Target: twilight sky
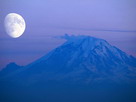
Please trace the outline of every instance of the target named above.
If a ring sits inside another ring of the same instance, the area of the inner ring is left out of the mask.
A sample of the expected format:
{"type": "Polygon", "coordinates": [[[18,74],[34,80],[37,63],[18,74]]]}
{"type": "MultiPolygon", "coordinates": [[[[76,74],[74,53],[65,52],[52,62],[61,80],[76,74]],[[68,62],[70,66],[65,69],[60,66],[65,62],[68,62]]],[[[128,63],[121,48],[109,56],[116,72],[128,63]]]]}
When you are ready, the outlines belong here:
{"type": "Polygon", "coordinates": [[[97,37],[102,38],[106,40],[111,44],[116,46],[127,53],[131,55],[136,56],[136,45],[135,47],[136,41],[136,0],[0,0],[0,69],[10,62],[15,62],[20,65],[25,65],[41,57],[54,48],[62,44],[66,40],[60,39],[56,39],[55,36],[65,35],[65,33],[77,35],[88,35],[97,37]],[[4,17],[9,13],[17,13],[23,16],[26,22],[26,30],[22,36],[16,39],[14,39],[7,35],[4,28],[4,17]]]}

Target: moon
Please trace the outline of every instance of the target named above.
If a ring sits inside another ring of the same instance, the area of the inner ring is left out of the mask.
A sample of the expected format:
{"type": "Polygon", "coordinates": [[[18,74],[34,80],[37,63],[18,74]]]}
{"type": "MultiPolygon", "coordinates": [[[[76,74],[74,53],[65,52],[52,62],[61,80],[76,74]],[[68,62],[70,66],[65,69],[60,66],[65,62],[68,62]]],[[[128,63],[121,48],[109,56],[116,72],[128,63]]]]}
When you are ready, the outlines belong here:
{"type": "Polygon", "coordinates": [[[17,38],[21,36],[24,32],[26,27],[26,25],[25,21],[22,16],[16,13],[10,13],[5,17],[4,26],[5,24],[5,29],[8,35],[13,38],[17,38]]]}

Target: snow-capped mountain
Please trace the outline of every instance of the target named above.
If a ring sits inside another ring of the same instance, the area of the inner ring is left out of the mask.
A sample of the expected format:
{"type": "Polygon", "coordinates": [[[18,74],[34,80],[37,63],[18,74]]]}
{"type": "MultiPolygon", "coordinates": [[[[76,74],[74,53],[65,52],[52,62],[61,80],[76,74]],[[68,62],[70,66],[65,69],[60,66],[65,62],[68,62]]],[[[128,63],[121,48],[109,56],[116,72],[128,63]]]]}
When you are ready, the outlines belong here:
{"type": "MultiPolygon", "coordinates": [[[[132,86],[135,86],[136,80],[136,58],[127,54],[119,49],[111,45],[106,41],[102,39],[97,38],[88,36],[70,36],[66,34],[65,36],[59,37],[67,40],[65,43],[58,47],[53,50],[46,55],[30,64],[26,66],[20,68],[8,74],[4,74],[6,75],[0,79],[1,85],[0,89],[2,93],[8,92],[6,94],[10,94],[12,100],[13,96],[15,100],[21,96],[14,96],[14,94],[20,93],[22,97],[21,98],[22,101],[18,102],[23,102],[22,99],[27,100],[28,94],[30,95],[29,100],[32,100],[32,102],[37,102],[40,100],[43,102],[47,99],[47,102],[56,102],[56,100],[62,102],[88,102],[93,101],[91,102],[97,102],[95,101],[91,100],[95,97],[104,97],[100,95],[106,95],[107,98],[113,96],[114,90],[108,94],[104,90],[110,91],[108,87],[113,86],[119,83],[123,85],[124,83],[129,84],[132,90],[128,94],[128,88],[125,95],[129,95],[130,93],[134,92],[132,97],[126,98],[131,99],[135,99],[135,91],[136,87],[132,88],[132,86]],[[92,88],[97,86],[101,86],[96,88],[98,92],[92,88]],[[35,96],[37,97],[30,97],[35,96]]],[[[119,86],[116,89],[118,92],[114,94],[120,93],[118,95],[122,92],[124,96],[125,91],[119,86]],[[123,90],[124,91],[119,91],[119,90],[123,90]]],[[[108,102],[134,102],[129,100],[122,101],[118,101],[118,97],[116,101],[111,100],[108,102]]],[[[13,64],[7,66],[11,69],[12,65],[17,65],[13,64]]],[[[125,97],[121,95],[120,97],[125,97]]],[[[106,100],[102,102],[107,102],[106,100]]],[[[100,102],[101,99],[98,102],[100,102]]]]}
{"type": "Polygon", "coordinates": [[[34,82],[38,82],[39,80],[44,81],[50,80],[61,81],[61,80],[71,82],[82,83],[92,83],[93,81],[106,80],[114,81],[119,82],[122,80],[128,81],[132,80],[136,78],[136,59],[133,57],[128,55],[124,52],[117,48],[111,45],[106,41],[105,40],[92,37],[88,36],[72,36],[66,35],[60,38],[65,38],[67,41],[63,44],[52,51],[46,55],[34,62],[25,67],[24,68],[23,70],[16,74],[18,75],[19,73],[19,77],[26,78],[25,80],[28,80],[28,83],[32,81],[33,78],[34,82]]]}

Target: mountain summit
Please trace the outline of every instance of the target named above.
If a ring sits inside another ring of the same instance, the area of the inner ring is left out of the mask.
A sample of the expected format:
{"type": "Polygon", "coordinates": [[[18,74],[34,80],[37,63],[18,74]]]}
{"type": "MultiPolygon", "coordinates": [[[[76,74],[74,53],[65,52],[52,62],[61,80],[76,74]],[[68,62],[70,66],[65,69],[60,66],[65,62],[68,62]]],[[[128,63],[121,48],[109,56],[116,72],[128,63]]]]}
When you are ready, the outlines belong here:
{"type": "MultiPolygon", "coordinates": [[[[26,66],[17,69],[8,74],[2,75],[3,76],[0,80],[1,85],[0,88],[0,95],[3,95],[2,99],[0,101],[5,102],[9,102],[11,100],[22,102],[37,102],[45,102],[45,100],[48,102],[91,102],[101,102],[99,101],[106,102],[135,102],[136,88],[136,58],[128,55],[124,52],[117,48],[111,45],[106,41],[102,39],[97,38],[88,36],[70,36],[66,34],[65,36],[59,37],[68,40],[63,44],[56,48],[41,58],[26,66]],[[5,101],[6,97],[5,95],[11,96],[5,101]]],[[[11,70],[11,67],[17,65],[12,64],[8,66],[11,70]]]]}
{"type": "MultiPolygon", "coordinates": [[[[102,39],[97,38],[88,36],[72,36],[66,35],[61,37],[61,38],[65,38],[67,40],[65,43],[53,50],[49,53],[36,61],[30,64],[24,68],[25,70],[20,72],[19,75],[20,77],[28,79],[33,79],[36,81],[35,82],[40,80],[43,81],[53,80],[58,81],[74,82],[78,83],[91,83],[99,80],[103,81],[104,80],[108,80],[112,81],[119,82],[122,80],[129,81],[136,77],[136,69],[135,71],[136,65],[136,59],[133,57],[128,55],[124,52],[117,48],[111,45],[106,41],[102,39]]],[[[27,81],[31,82],[30,80],[27,81]]]]}

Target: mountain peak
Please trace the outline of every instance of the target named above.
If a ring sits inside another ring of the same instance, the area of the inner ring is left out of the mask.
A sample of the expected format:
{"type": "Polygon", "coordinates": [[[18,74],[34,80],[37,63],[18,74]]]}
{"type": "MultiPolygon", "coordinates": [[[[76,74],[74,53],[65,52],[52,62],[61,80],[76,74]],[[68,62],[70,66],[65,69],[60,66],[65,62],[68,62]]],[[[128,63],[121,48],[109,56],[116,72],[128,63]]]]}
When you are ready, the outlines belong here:
{"type": "Polygon", "coordinates": [[[0,71],[0,77],[4,76],[13,72],[14,72],[22,67],[22,66],[17,65],[15,62],[12,62],[10,63],[4,68],[0,71]]]}
{"type": "MultiPolygon", "coordinates": [[[[68,40],[63,44],[55,49],[32,64],[34,66],[36,65],[35,69],[36,68],[38,64],[38,67],[45,66],[49,66],[45,69],[49,71],[55,70],[54,71],[54,72],[62,69],[66,71],[66,72],[69,70],[78,70],[76,71],[85,70],[89,69],[91,73],[92,72],[96,73],[93,68],[95,67],[95,70],[98,70],[99,72],[108,73],[104,71],[108,70],[112,70],[112,68],[118,68],[118,70],[122,68],[130,66],[134,66],[135,67],[134,63],[134,59],[132,62],[132,58],[124,52],[117,48],[111,45],[105,40],[89,36],[79,35],[78,36],[65,34],[64,36],[61,36],[61,38],[68,40]],[[102,70],[99,70],[100,68],[102,70]]],[[[41,69],[44,70],[44,68],[41,69]]]]}
{"type": "Polygon", "coordinates": [[[60,37],[67,40],[68,41],[64,44],[72,43],[76,45],[83,44],[85,43],[87,46],[89,44],[90,46],[94,46],[103,45],[101,44],[105,45],[109,45],[106,40],[100,39],[101,38],[97,38],[90,36],[84,35],[80,35],[74,36],[76,35],[71,35],[71,36],[67,34],[66,34],[63,36],[60,37]]]}
{"type": "Polygon", "coordinates": [[[95,41],[96,40],[100,40],[98,41],[102,40],[100,41],[105,41],[105,40],[98,38],[96,38],[91,36],[85,35],[72,35],[66,34],[62,36],[61,37],[61,38],[66,39],[68,41],[81,40],[86,39],[90,39],[95,41]]]}
{"type": "MultiPolygon", "coordinates": [[[[86,96],[91,100],[93,99],[89,97],[96,97],[104,95],[104,98],[99,98],[107,100],[106,96],[108,95],[107,92],[112,91],[109,95],[114,97],[111,93],[115,93],[120,102],[120,96],[116,93],[122,91],[121,94],[125,92],[131,97],[129,93],[135,93],[131,96],[135,97],[136,75],[136,59],[128,55],[119,49],[111,45],[106,41],[98,38],[87,36],[73,36],[75,35],[70,36],[66,34],[66,35],[61,38],[65,38],[67,40],[65,43],[58,47],[53,50],[41,58],[28,65],[23,67],[16,70],[11,73],[11,70],[7,72],[5,67],[5,73],[4,71],[0,73],[1,90],[5,93],[5,92],[12,97],[19,97],[12,93],[22,93],[22,95],[19,94],[19,96],[26,95],[28,99],[28,93],[33,98],[32,96],[38,96],[41,100],[41,94],[48,102],[48,97],[56,100],[58,96],[60,100],[64,95],[64,98],[69,99],[65,96],[67,96],[71,90],[72,100],[74,96],[75,97],[80,98],[76,95],[82,96],[86,95],[82,102],[86,101],[86,96]],[[130,89],[127,89],[129,85],[130,89]],[[38,93],[36,95],[33,93],[38,93]],[[123,85],[127,85],[126,87],[123,85]],[[134,89],[134,91],[131,90],[134,89]],[[44,96],[47,95],[47,97],[44,96]]],[[[11,69],[17,64],[12,63],[8,65],[11,69]]],[[[124,93],[121,97],[126,96],[124,93]]],[[[99,101],[92,101],[95,102],[101,102],[99,101]]],[[[75,98],[72,102],[76,100],[75,98]]],[[[130,101],[131,99],[126,99],[130,101]]],[[[55,100],[50,100],[53,101],[55,100]]],[[[121,101],[122,102],[125,100],[121,101]]]]}
{"type": "Polygon", "coordinates": [[[135,63],[136,59],[131,57],[124,52],[117,48],[111,45],[106,41],[105,40],[89,36],[85,36],[81,35],[82,36],[76,36],[72,35],[72,36],[65,34],[65,35],[60,38],[62,38],[67,40],[65,43],[58,47],[53,50],[41,58],[28,65],[24,68],[25,72],[21,72],[28,77],[33,77],[38,75],[39,79],[48,80],[47,77],[52,80],[64,79],[71,78],[68,80],[73,80],[73,79],[80,82],[81,81],[90,83],[93,78],[95,77],[103,79],[109,78],[113,81],[115,77],[118,77],[117,80],[120,79],[122,80],[122,78],[124,79],[129,76],[131,76],[131,75],[127,73],[133,73],[132,68],[136,67],[135,63]]]}
{"type": "Polygon", "coordinates": [[[96,50],[97,50],[98,53],[96,54],[105,53],[106,53],[106,50],[109,49],[114,51],[115,52],[117,50],[114,46],[110,45],[107,41],[99,38],[97,38],[90,36],[80,35],[76,36],[72,35],[71,36],[67,34],[66,34],[63,36],[61,37],[67,40],[62,46],[69,45],[71,45],[76,48],[78,47],[83,51],[86,53],[87,51],[88,55],[91,51],[96,50]]]}

